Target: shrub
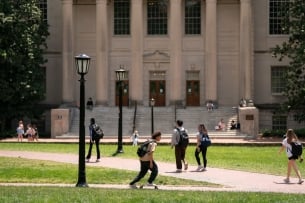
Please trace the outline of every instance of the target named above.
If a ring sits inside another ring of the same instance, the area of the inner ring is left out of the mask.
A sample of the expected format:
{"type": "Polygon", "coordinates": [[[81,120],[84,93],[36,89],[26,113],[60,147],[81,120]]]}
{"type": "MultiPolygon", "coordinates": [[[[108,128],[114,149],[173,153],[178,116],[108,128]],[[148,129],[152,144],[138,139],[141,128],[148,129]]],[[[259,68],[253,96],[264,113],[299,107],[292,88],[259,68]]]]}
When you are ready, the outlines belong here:
{"type": "MultiPolygon", "coordinates": [[[[276,129],[278,130],[265,129],[264,131],[263,129],[262,135],[263,133],[263,137],[282,137],[286,134],[286,130],[282,130],[276,129]]],[[[299,138],[305,138],[305,128],[300,128],[302,129],[296,129],[294,130],[296,134],[299,138]]]]}
{"type": "Polygon", "coordinates": [[[267,129],[263,131],[263,137],[283,137],[283,136],[286,132],[286,130],[279,130],[281,129],[273,130],[267,129]]]}

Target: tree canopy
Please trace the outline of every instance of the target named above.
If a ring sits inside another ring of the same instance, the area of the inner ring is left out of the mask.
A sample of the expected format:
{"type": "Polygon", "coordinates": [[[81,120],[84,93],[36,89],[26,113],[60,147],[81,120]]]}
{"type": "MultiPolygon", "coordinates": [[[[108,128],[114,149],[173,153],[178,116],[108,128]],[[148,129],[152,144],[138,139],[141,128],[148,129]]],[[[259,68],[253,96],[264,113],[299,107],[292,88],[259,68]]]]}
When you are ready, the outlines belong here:
{"type": "Polygon", "coordinates": [[[31,117],[34,106],[45,98],[45,84],[43,64],[46,62],[43,57],[43,53],[46,48],[46,39],[49,34],[46,22],[43,20],[41,11],[37,4],[39,0],[6,0],[4,1],[0,1],[0,88],[1,86],[0,93],[1,97],[0,102],[0,129],[2,128],[6,120],[26,116],[31,117]]]}
{"type": "Polygon", "coordinates": [[[276,46],[273,50],[274,55],[281,61],[286,57],[289,59],[289,64],[286,75],[286,89],[284,93],[287,97],[287,101],[282,104],[283,108],[286,112],[291,111],[294,115],[296,120],[300,122],[305,120],[305,54],[305,0],[294,0],[289,2],[283,14],[283,20],[282,29],[288,30],[288,40],[283,42],[282,44],[276,46]]]}

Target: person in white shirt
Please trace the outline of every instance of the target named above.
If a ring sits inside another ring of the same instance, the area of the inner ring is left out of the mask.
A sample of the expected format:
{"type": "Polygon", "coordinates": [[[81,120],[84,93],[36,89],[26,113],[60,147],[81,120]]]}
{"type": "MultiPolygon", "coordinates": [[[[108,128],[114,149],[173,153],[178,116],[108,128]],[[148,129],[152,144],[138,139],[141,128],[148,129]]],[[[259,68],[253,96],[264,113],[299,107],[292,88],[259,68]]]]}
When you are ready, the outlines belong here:
{"type": "Polygon", "coordinates": [[[302,179],[301,174],[296,163],[296,161],[299,157],[292,154],[292,147],[290,143],[293,142],[297,142],[298,140],[297,136],[296,135],[293,130],[294,129],[288,129],[286,134],[286,138],[282,141],[282,145],[279,151],[279,155],[284,149],[286,150],[286,154],[288,158],[287,176],[286,177],[284,180],[285,183],[289,183],[290,181],[291,168],[293,168],[295,172],[299,179],[298,184],[302,184],[304,182],[302,179]]]}

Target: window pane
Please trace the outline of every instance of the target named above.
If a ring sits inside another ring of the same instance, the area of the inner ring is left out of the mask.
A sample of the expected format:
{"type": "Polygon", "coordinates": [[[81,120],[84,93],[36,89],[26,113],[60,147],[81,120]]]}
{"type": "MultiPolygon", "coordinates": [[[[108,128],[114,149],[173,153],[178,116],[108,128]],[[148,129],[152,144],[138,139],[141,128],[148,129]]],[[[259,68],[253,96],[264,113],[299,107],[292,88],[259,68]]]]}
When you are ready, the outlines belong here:
{"type": "Polygon", "coordinates": [[[201,34],[201,1],[199,0],[186,0],[185,5],[185,34],[201,34]]]}
{"type": "Polygon", "coordinates": [[[130,0],[115,0],[114,3],[114,34],[117,35],[129,35],[130,33],[130,0]]]}
{"type": "Polygon", "coordinates": [[[39,0],[38,4],[38,8],[39,7],[41,11],[41,15],[44,21],[46,22],[47,20],[47,0],[39,0]]]}
{"type": "Polygon", "coordinates": [[[288,9],[289,1],[290,0],[269,0],[269,34],[288,34],[288,30],[286,30],[282,29],[283,15],[284,12],[288,9]]]}
{"type": "Polygon", "coordinates": [[[278,93],[280,94],[284,92],[286,87],[286,83],[285,76],[287,68],[285,67],[272,67],[271,70],[271,92],[274,93],[278,93]]]}
{"type": "Polygon", "coordinates": [[[272,129],[275,130],[286,130],[287,128],[287,117],[285,116],[279,115],[275,115],[273,116],[272,117],[272,129]]]}
{"type": "Polygon", "coordinates": [[[166,35],[167,33],[167,24],[168,18],[167,19],[168,12],[167,14],[168,6],[168,0],[148,0],[147,3],[147,33],[151,35],[166,35]]]}

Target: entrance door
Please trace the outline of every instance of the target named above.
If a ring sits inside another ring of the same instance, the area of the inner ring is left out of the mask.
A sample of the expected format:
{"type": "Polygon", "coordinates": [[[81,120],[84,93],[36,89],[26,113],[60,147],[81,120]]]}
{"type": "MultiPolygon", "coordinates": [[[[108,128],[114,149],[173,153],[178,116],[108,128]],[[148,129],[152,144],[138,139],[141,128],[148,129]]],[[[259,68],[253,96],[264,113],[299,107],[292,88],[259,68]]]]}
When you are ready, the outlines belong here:
{"type": "MultiPolygon", "coordinates": [[[[129,106],[129,85],[128,80],[123,80],[122,83],[123,83],[122,100],[122,106],[129,106]]],[[[116,106],[119,106],[119,82],[116,82],[116,95],[115,102],[116,106]]]]}
{"type": "Polygon", "coordinates": [[[150,95],[149,99],[154,98],[155,102],[155,106],[165,106],[165,96],[166,94],[165,89],[166,85],[165,80],[150,80],[150,95]]]}
{"type": "Polygon", "coordinates": [[[200,84],[199,80],[188,80],[186,86],[186,98],[187,106],[200,106],[200,84]]]}

